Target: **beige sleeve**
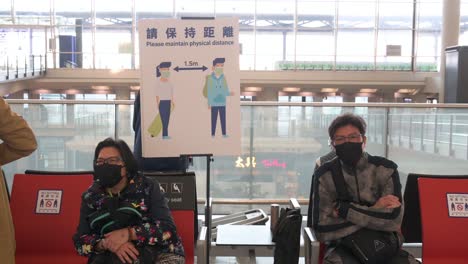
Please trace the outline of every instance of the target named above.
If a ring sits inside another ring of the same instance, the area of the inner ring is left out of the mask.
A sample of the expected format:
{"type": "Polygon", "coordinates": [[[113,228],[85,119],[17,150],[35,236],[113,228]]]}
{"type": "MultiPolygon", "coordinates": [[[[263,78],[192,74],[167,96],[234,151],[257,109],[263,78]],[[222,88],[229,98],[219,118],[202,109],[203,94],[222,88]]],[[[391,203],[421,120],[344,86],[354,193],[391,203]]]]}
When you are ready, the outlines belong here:
{"type": "Polygon", "coordinates": [[[32,130],[23,118],[12,111],[4,99],[0,98],[0,140],[4,141],[0,145],[0,166],[1,166],[18,159],[30,155],[37,147],[37,142],[32,130]]]}

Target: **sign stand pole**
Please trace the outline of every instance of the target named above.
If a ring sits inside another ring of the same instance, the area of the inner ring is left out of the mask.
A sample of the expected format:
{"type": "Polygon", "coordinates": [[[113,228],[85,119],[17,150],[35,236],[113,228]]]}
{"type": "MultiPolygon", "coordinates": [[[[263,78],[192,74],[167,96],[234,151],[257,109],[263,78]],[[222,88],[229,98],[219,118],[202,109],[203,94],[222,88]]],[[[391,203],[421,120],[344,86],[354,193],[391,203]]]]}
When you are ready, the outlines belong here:
{"type": "MultiPolygon", "coordinates": [[[[210,170],[211,164],[214,160],[213,158],[213,154],[182,154],[179,156],[187,162],[191,157],[206,157],[206,189],[205,212],[205,224],[207,228],[206,241],[207,241],[206,254],[206,258],[207,264],[209,263],[211,242],[211,218],[212,208],[210,192],[210,170]]],[[[184,173],[186,173],[186,168],[184,168],[184,173]]]]}

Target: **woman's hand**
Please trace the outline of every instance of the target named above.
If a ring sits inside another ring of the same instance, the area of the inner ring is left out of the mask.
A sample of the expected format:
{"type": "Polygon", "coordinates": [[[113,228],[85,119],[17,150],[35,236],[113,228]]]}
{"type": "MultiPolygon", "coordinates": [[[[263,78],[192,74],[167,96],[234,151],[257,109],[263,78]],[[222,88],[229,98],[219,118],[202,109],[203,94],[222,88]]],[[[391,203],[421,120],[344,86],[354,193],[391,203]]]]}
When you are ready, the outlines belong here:
{"type": "Polygon", "coordinates": [[[376,202],[374,206],[371,207],[376,208],[396,208],[400,206],[401,206],[401,201],[400,203],[399,198],[393,195],[387,195],[383,197],[382,197],[376,202]]]}
{"type": "Polygon", "coordinates": [[[123,263],[130,263],[130,264],[134,261],[138,259],[139,252],[138,251],[135,247],[133,243],[129,242],[126,242],[119,247],[115,253],[123,263]]]}
{"type": "Polygon", "coordinates": [[[116,230],[105,234],[105,241],[103,244],[104,247],[112,252],[116,253],[117,250],[124,244],[129,241],[129,231],[126,227],[122,229],[116,230]]]}

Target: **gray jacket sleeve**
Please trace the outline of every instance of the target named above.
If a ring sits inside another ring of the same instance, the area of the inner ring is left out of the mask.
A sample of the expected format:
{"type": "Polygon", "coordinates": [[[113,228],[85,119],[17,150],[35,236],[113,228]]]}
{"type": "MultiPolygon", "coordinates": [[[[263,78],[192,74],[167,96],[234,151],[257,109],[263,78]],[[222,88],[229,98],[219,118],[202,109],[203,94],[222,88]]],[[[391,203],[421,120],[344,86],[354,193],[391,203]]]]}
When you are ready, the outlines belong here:
{"type": "Polygon", "coordinates": [[[322,175],[323,168],[320,168],[314,176],[314,180],[313,187],[314,189],[311,201],[312,211],[312,223],[315,235],[319,241],[323,242],[336,240],[351,234],[360,229],[361,227],[352,223],[349,221],[337,215],[337,212],[335,212],[337,195],[333,183],[330,179],[332,176],[330,172],[326,172],[322,175]]]}
{"type": "MultiPolygon", "coordinates": [[[[339,202],[338,209],[339,216],[357,225],[371,229],[385,231],[399,231],[401,225],[403,214],[403,203],[401,193],[401,187],[397,170],[395,168],[390,174],[385,183],[382,189],[382,193],[381,197],[388,195],[392,195],[397,196],[402,204],[400,207],[388,209],[386,208],[372,208],[372,206],[366,206],[351,202],[339,202]]],[[[386,167],[385,170],[389,170],[386,167]]]]}

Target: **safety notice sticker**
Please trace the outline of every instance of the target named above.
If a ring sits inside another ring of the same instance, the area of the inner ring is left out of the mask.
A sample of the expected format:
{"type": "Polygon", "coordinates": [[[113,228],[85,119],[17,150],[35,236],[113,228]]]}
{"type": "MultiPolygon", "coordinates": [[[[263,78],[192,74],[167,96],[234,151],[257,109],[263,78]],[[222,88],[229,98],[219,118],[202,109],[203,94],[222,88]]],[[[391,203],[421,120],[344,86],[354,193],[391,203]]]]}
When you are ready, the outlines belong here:
{"type": "Polygon", "coordinates": [[[60,212],[62,197],[62,190],[39,190],[38,192],[36,204],[36,208],[35,212],[38,214],[59,214],[60,212]]]}
{"type": "Polygon", "coordinates": [[[451,217],[468,217],[468,193],[447,193],[447,203],[449,215],[451,217]]]}

